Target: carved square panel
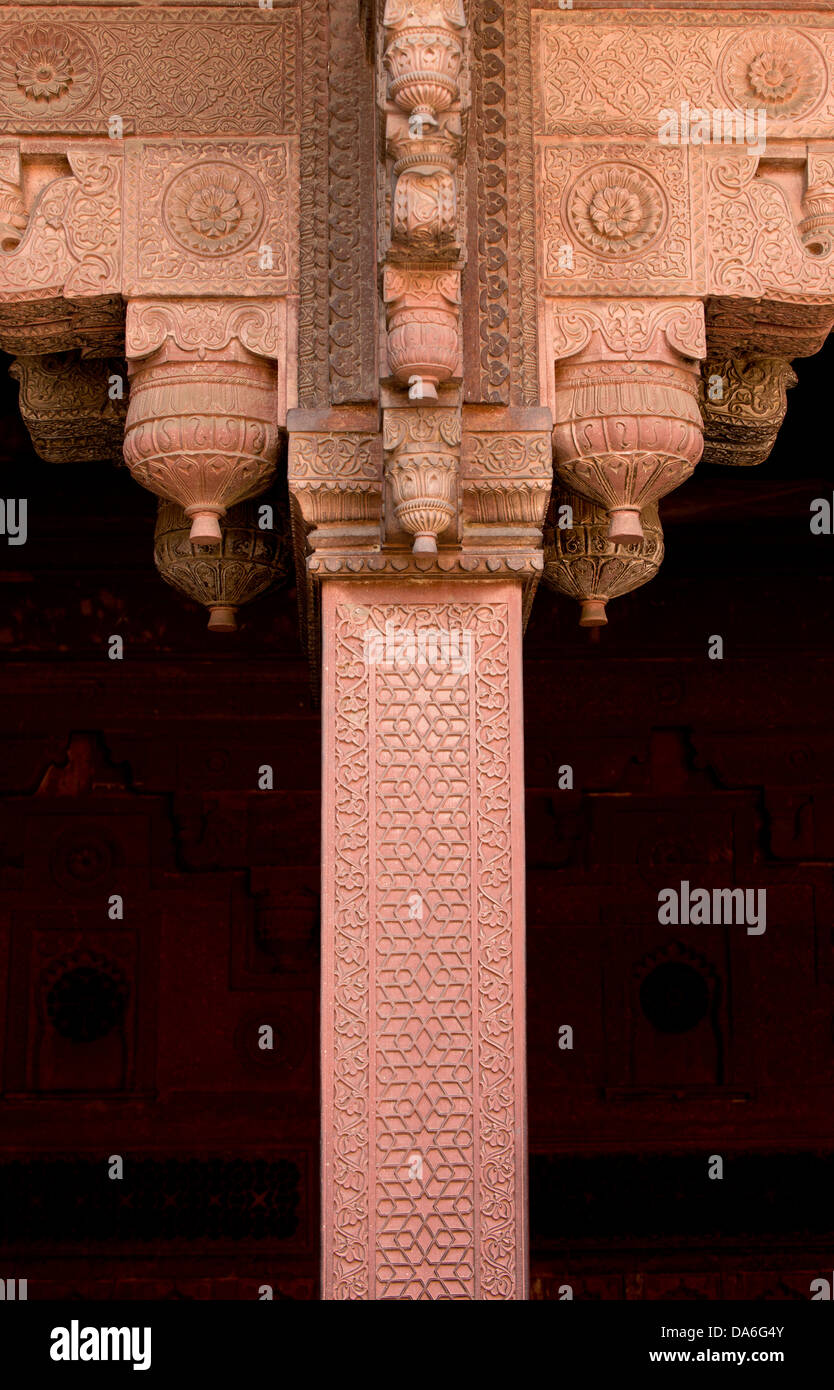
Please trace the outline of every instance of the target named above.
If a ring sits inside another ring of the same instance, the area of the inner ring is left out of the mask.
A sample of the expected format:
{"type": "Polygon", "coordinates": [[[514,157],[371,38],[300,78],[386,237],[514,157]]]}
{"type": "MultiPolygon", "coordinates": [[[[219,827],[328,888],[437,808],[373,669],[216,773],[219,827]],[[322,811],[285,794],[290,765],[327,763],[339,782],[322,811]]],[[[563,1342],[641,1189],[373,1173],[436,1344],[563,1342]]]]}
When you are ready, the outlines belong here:
{"type": "Polygon", "coordinates": [[[541,142],[538,156],[537,193],[540,240],[540,275],[545,292],[552,295],[698,293],[703,279],[703,224],[702,163],[686,148],[622,142],[596,142],[590,146],[548,139],[541,142]]]}
{"type": "Polygon", "coordinates": [[[297,212],[297,166],[295,140],[286,138],[267,141],[136,141],[128,145],[126,206],[128,211],[125,239],[125,290],[126,294],[171,293],[274,295],[287,293],[294,283],[297,212]]]}

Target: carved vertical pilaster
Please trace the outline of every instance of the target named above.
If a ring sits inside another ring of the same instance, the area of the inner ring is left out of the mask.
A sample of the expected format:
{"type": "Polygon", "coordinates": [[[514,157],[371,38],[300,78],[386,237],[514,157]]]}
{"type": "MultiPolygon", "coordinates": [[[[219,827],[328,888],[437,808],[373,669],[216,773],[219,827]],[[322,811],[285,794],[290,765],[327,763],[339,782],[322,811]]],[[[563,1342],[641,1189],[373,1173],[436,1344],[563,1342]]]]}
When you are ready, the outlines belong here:
{"type": "Polygon", "coordinates": [[[325,581],[324,586],[324,763],[322,1017],[324,1299],[519,1300],[526,1296],[524,1045],[524,928],[520,585],[462,580],[454,585],[325,581]]]}

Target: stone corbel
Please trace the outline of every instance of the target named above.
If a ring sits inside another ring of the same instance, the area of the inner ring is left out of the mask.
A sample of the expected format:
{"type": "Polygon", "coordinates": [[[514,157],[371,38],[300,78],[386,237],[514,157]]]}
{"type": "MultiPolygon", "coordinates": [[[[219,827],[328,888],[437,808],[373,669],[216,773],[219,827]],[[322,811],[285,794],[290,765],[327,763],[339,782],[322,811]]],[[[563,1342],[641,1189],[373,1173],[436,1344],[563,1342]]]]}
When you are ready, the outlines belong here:
{"type": "Polygon", "coordinates": [[[126,347],[131,385],[124,446],[125,459],[134,478],[152,492],[180,506],[191,523],[191,544],[218,546],[222,536],[220,522],[229,507],[264,492],[275,474],[280,423],[285,419],[276,364],[286,352],[286,304],[280,300],[138,301],[127,306],[126,347]]]}
{"type": "Polygon", "coordinates": [[[608,536],[608,519],[604,508],[557,484],[554,488],[544,530],[544,568],[542,580],[548,587],[580,603],[579,626],[598,627],[607,624],[606,606],[610,600],[632,591],[654,578],[663,560],[664,543],[657,505],[652,503],[641,512],[642,539],[619,545],[608,536]]]}
{"type": "Polygon", "coordinates": [[[781,357],[750,352],[732,357],[709,356],[703,366],[700,384],[700,402],[704,425],[704,462],[733,466],[755,466],[765,461],[773,448],[787,408],[787,390],[798,381],[789,361],[781,357]]]}
{"type": "Polygon", "coordinates": [[[99,462],[121,459],[127,400],[125,365],[121,359],[84,359],[77,350],[64,353],[17,357],[9,369],[10,376],[19,382],[19,408],[36,453],[47,463],[99,462]]]}
{"type": "Polygon", "coordinates": [[[378,551],[381,544],[382,493],[383,489],[382,445],[377,410],[373,407],[344,407],[331,411],[293,410],[289,416],[289,483],[296,550],[302,559],[314,551],[378,551]]]}
{"type": "Polygon", "coordinates": [[[122,286],[122,157],[108,140],[90,144],[72,145],[33,158],[29,193],[20,160],[20,146],[10,142],[3,147],[0,169],[0,220],[3,224],[4,251],[0,256],[0,347],[14,355],[64,351],[80,346],[98,356],[120,350],[124,309],[119,297],[122,286]]]}
{"type": "Polygon", "coordinates": [[[383,441],[386,454],[385,472],[393,515],[399,528],[412,538],[412,552],[416,555],[438,553],[438,538],[445,536],[458,541],[459,495],[459,469],[461,434],[461,413],[455,408],[404,407],[387,409],[385,413],[383,441]]]}
{"type": "Polygon", "coordinates": [[[555,362],[554,433],[555,467],[565,485],[606,509],[609,519],[608,538],[619,543],[639,542],[644,538],[640,512],[681,484],[693,472],[703,449],[702,423],[698,403],[698,367],[706,352],[703,306],[697,299],[663,300],[600,300],[562,301],[551,306],[550,344],[555,362]]]}

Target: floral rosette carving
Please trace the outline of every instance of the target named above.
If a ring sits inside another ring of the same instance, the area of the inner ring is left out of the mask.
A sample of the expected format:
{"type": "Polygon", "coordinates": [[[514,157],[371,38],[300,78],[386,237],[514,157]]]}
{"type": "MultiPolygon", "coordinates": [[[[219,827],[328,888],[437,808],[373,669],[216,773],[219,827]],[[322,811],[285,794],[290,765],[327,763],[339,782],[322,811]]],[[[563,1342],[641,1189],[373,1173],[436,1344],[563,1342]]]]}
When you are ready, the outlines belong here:
{"type": "Polygon", "coordinates": [[[608,537],[608,518],[604,509],[567,489],[555,488],[543,533],[545,562],[542,578],[549,587],[577,601],[581,606],[579,622],[582,627],[595,627],[607,624],[606,606],[609,600],[634,590],[654,578],[663,560],[664,550],[663,534],[656,505],[649,505],[641,515],[643,538],[619,545],[608,537]],[[561,508],[570,506],[572,524],[563,527],[558,524],[561,508]]]}
{"type": "Polygon", "coordinates": [[[0,105],[19,116],[53,121],[87,103],[95,91],[98,81],[98,69],[92,48],[76,31],[51,22],[47,24],[21,25],[5,35],[0,57],[0,105]]]}
{"type": "Polygon", "coordinates": [[[255,239],[265,220],[265,202],[257,181],[244,170],[220,161],[198,163],[184,170],[174,178],[166,191],[162,207],[162,217],[170,236],[181,246],[202,256],[226,256],[242,249],[255,239]]]}
{"type": "Polygon", "coordinates": [[[285,535],[287,524],[285,509],[278,507],[274,529],[264,530],[259,527],[259,503],[245,502],[228,509],[219,551],[191,545],[189,519],[176,503],[160,499],[155,533],[154,558],[157,570],[166,582],[209,610],[208,630],[223,632],[236,630],[238,609],[274,588],[289,576],[293,559],[285,535]]]}
{"type": "Polygon", "coordinates": [[[626,165],[602,164],[589,169],[578,178],[567,194],[566,205],[567,222],[579,242],[588,250],[606,257],[619,258],[641,253],[659,239],[666,225],[668,214],[666,198],[659,184],[644,171],[626,165]]]}
{"type": "Polygon", "coordinates": [[[828,83],[826,63],[820,50],[809,36],[784,29],[763,29],[754,27],[740,39],[733,38],[725,50],[720,63],[721,79],[730,104],[734,107],[764,109],[769,117],[796,119],[810,115],[823,99],[828,83]]]}

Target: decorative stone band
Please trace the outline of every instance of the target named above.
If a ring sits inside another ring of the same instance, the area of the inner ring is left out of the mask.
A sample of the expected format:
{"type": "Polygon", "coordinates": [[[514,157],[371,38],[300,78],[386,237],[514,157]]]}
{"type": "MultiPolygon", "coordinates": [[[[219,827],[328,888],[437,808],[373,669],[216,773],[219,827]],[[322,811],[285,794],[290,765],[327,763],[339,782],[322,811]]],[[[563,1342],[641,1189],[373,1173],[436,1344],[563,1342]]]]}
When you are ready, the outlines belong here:
{"type": "Polygon", "coordinates": [[[629,542],[643,539],[640,511],[673,490],[694,470],[703,449],[702,425],[698,402],[698,360],[705,355],[703,308],[698,301],[588,301],[557,309],[551,337],[556,354],[553,439],[557,472],[567,486],[606,508],[609,515],[609,536],[612,541],[629,542]]]}

